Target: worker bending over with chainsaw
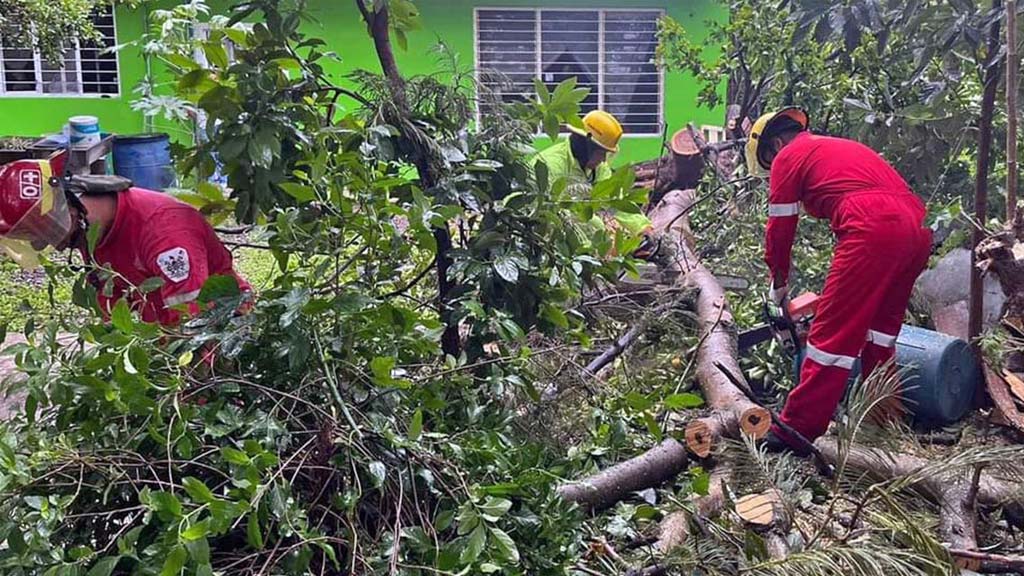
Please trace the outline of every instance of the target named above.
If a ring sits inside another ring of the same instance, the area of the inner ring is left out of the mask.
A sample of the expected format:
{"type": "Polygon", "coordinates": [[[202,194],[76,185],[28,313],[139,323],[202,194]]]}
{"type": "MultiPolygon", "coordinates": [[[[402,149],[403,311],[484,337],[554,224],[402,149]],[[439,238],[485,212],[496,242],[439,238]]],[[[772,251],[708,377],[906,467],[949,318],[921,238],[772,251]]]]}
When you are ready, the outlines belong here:
{"type": "MultiPolygon", "coordinates": [[[[765,257],[771,276],[770,299],[787,311],[791,252],[797,229],[800,207],[814,218],[828,218],[837,241],[833,259],[809,334],[799,381],[787,399],[780,419],[811,441],[824,434],[845,390],[848,377],[858,354],[861,358],[862,374],[866,377],[875,368],[891,360],[915,280],[926,265],[931,249],[931,231],[924,227],[925,207],[897,171],[871,149],[854,141],[810,134],[807,113],[795,107],[764,115],[753,125],[746,149],[747,163],[753,174],[771,170],[765,257]]],[[[805,451],[800,444],[775,426],[768,440],[769,448],[805,451]]]]}
{"type": "Polygon", "coordinates": [[[546,164],[548,171],[548,182],[553,183],[564,177],[567,184],[567,189],[572,197],[580,199],[588,195],[591,187],[597,182],[607,179],[613,174],[607,161],[608,155],[619,152],[619,142],[623,134],[623,128],[614,116],[604,111],[596,110],[586,114],[582,120],[583,129],[572,126],[567,127],[570,132],[569,138],[561,140],[537,154],[534,161],[546,164]]]}
{"type": "Polygon", "coordinates": [[[118,300],[125,298],[145,321],[174,326],[181,321],[180,307],[186,308],[191,315],[200,311],[196,301],[204,282],[212,275],[230,275],[235,277],[243,291],[250,291],[250,286],[233,268],[232,255],[222,244],[211,226],[196,209],[165,194],[132,186],[130,181],[117,177],[74,177],[70,179],[55,179],[49,161],[21,160],[0,167],[0,239],[9,250],[15,247],[30,251],[39,251],[49,245],[61,250],[79,250],[87,264],[112,271],[112,293],[104,296],[104,283],[94,271],[89,277],[97,288],[100,308],[107,316],[118,300]],[[160,288],[145,294],[137,288],[154,276],[162,281],[160,288]],[[89,250],[89,229],[99,227],[99,235],[93,252],[89,250]]]}

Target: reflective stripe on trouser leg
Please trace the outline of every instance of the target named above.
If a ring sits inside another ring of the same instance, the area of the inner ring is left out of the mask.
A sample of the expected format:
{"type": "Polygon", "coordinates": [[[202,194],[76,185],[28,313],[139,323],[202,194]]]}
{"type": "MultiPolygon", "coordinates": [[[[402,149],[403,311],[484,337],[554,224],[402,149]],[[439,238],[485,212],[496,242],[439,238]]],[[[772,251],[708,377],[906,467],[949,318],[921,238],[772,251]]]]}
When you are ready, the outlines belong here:
{"type": "Polygon", "coordinates": [[[829,353],[821,350],[812,345],[808,344],[806,351],[806,358],[813,360],[823,366],[834,366],[850,370],[853,366],[856,360],[854,357],[829,353]]]}
{"type": "Polygon", "coordinates": [[[884,348],[893,348],[896,346],[897,336],[888,334],[875,330],[869,330],[866,341],[884,348]]]}
{"type": "Polygon", "coordinates": [[[825,433],[836,409],[845,392],[850,370],[846,361],[841,361],[843,365],[819,363],[810,352],[812,347],[808,347],[808,353],[801,367],[799,384],[789,393],[780,418],[811,441],[825,433]]]}

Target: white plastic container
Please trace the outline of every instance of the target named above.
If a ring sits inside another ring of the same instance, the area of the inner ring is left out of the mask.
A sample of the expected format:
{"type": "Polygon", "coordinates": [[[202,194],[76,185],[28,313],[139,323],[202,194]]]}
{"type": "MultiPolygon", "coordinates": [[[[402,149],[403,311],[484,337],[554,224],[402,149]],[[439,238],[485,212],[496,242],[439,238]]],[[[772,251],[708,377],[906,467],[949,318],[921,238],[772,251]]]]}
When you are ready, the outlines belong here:
{"type": "Polygon", "coordinates": [[[72,147],[77,148],[88,148],[100,142],[101,138],[100,128],[98,118],[93,116],[74,116],[69,119],[69,136],[72,147]]]}

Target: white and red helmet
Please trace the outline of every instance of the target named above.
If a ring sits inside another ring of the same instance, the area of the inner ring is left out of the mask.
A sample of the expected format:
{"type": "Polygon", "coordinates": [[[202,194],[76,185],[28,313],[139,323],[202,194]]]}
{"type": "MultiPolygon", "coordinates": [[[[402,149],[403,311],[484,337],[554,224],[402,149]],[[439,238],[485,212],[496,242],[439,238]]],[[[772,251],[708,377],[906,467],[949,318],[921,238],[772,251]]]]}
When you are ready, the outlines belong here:
{"type": "Polygon", "coordinates": [[[30,245],[36,250],[41,250],[48,245],[57,246],[67,238],[71,229],[71,220],[67,200],[63,191],[51,184],[53,168],[48,160],[20,160],[0,166],[0,237],[10,243],[14,241],[30,245]]]}

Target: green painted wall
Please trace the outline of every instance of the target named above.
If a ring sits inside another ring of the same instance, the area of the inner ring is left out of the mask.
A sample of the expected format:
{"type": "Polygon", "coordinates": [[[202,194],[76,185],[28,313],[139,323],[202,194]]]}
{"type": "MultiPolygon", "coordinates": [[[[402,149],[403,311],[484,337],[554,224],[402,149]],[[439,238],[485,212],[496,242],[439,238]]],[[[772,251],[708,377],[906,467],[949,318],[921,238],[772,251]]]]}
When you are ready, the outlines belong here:
{"type": "MultiPolygon", "coordinates": [[[[407,51],[398,50],[397,57],[403,73],[410,75],[436,72],[440,68],[432,49],[441,38],[459,54],[461,64],[468,69],[474,65],[474,6],[509,7],[528,6],[565,7],[661,8],[682,23],[697,41],[703,39],[706,20],[727,18],[726,10],[715,0],[504,0],[418,0],[425,29],[411,34],[407,51]]],[[[130,109],[134,87],[145,74],[145,64],[137,48],[130,47],[119,55],[122,89],[118,98],[0,98],[1,134],[33,136],[58,130],[68,117],[77,114],[91,114],[100,117],[103,130],[124,133],[140,132],[143,128],[142,115],[130,109]]],[[[376,55],[353,1],[311,0],[309,4],[313,22],[307,30],[310,35],[323,38],[342,61],[324,64],[336,83],[343,83],[345,75],[355,69],[380,70],[376,55]]],[[[690,122],[720,126],[723,121],[723,112],[698,108],[696,104],[698,87],[690,76],[679,73],[665,74],[664,114],[670,133],[690,122]]],[[[615,163],[648,159],[657,156],[662,139],[655,137],[625,138],[615,163]]],[[[144,31],[144,11],[118,8],[117,19],[118,42],[123,44],[137,38],[144,31]]],[[[158,123],[158,129],[170,129],[158,123]]],[[[537,143],[544,146],[546,138],[537,143]]]]}

